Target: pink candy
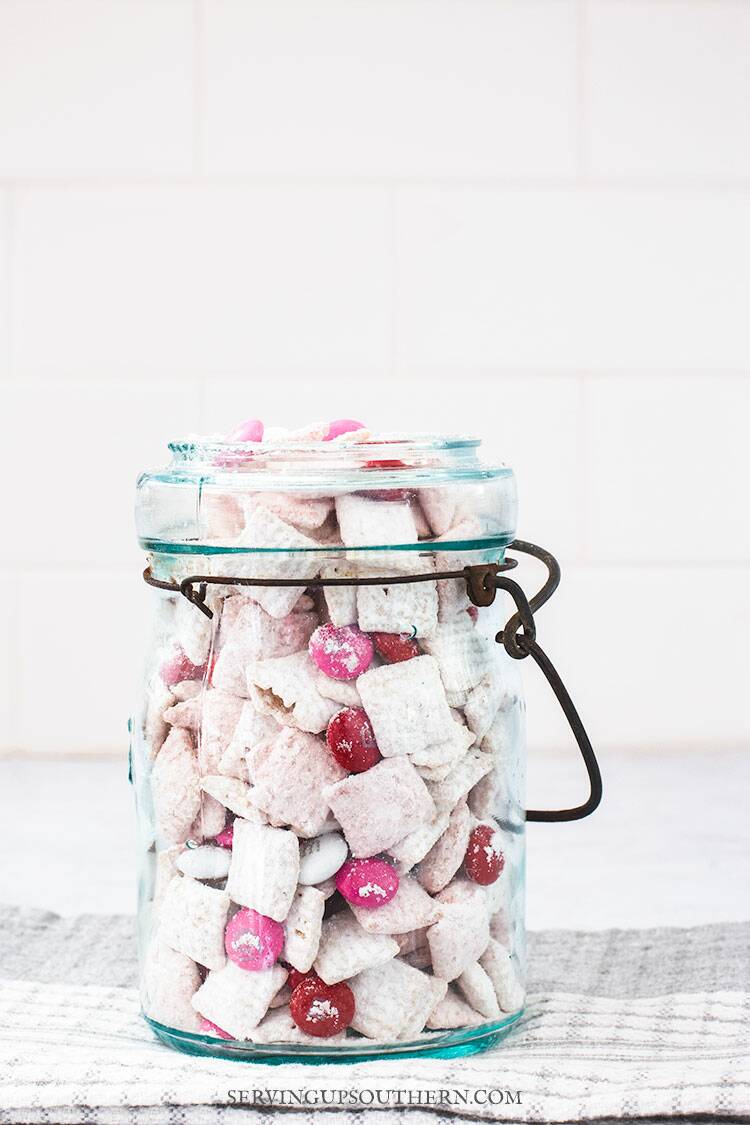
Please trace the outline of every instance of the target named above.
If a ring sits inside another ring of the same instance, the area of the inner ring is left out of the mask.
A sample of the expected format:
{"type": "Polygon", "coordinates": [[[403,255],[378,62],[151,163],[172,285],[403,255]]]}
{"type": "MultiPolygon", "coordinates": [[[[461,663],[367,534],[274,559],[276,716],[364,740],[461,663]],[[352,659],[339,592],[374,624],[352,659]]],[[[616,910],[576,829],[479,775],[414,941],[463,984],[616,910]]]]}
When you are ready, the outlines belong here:
{"type": "Polygon", "coordinates": [[[231,1040],[233,1037],[228,1033],[209,1020],[203,1017],[200,1017],[200,1027],[202,1031],[210,1035],[214,1035],[222,1039],[231,1040]]]}
{"type": "Polygon", "coordinates": [[[214,843],[221,847],[231,849],[233,845],[233,831],[234,825],[233,821],[214,837],[214,843]]]}
{"type": "Polygon", "coordinates": [[[241,908],[228,922],[225,931],[225,949],[228,957],[241,968],[251,971],[265,970],[272,967],[280,955],[284,944],[284,929],[280,923],[251,909],[241,908]]]}
{"type": "Polygon", "coordinates": [[[228,435],[226,440],[231,443],[248,442],[262,442],[264,431],[264,425],[262,421],[255,419],[249,419],[240,424],[237,428],[228,435]]]}
{"type": "Polygon", "coordinates": [[[361,422],[349,419],[337,419],[329,424],[328,432],[323,440],[330,441],[344,434],[366,428],[361,422]]]}
{"type": "Polygon", "coordinates": [[[337,889],[348,902],[367,909],[376,909],[389,903],[397,893],[399,885],[399,876],[395,869],[386,861],[375,858],[361,858],[347,860],[339,870],[335,878],[337,889]]]}
{"type": "Polygon", "coordinates": [[[329,623],[318,627],[311,636],[308,647],[311,658],[320,670],[333,679],[346,681],[355,679],[368,668],[373,658],[374,648],[371,638],[353,625],[336,627],[329,623]]]}

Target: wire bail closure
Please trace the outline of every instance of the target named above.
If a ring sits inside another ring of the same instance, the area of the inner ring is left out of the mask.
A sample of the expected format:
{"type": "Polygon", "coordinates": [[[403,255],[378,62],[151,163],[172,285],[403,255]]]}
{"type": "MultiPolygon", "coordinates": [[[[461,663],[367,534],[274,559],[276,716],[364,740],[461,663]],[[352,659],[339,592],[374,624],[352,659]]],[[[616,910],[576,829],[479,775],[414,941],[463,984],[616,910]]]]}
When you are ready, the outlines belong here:
{"type": "Polygon", "coordinates": [[[547,577],[541,589],[529,600],[519,584],[504,573],[516,567],[518,560],[506,558],[502,563],[468,565],[461,570],[394,576],[315,579],[264,579],[229,576],[192,575],[175,584],[154,578],[149,565],[142,575],[149,585],[182,595],[207,617],[212,618],[213,612],[207,602],[208,585],[232,585],[254,587],[290,587],[319,588],[335,586],[384,586],[449,579],[465,580],[469,598],[475,606],[484,608],[493,604],[498,590],[506,591],[514,601],[516,611],[496,637],[511,658],[521,660],[531,656],[550,686],[568,722],[586,767],[590,788],[589,798],[579,806],[560,810],[526,810],[526,821],[559,822],[583,819],[595,811],[602,799],[602,779],[597,759],[580,716],[555,667],[537,642],[534,614],[548,601],[559,585],[561,576],[560,564],[548,550],[527,541],[515,540],[507,548],[531,556],[546,564],[547,577]]]}

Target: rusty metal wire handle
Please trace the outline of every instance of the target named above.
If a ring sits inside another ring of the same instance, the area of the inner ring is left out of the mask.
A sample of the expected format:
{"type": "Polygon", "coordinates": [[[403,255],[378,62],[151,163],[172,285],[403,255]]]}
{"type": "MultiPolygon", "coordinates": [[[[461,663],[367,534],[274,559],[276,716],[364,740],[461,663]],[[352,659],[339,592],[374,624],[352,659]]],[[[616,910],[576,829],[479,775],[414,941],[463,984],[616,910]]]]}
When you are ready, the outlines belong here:
{"type": "Polygon", "coordinates": [[[507,559],[503,563],[481,564],[465,567],[461,570],[441,571],[410,575],[364,577],[293,579],[267,578],[249,578],[233,576],[190,575],[178,583],[161,580],[154,577],[149,566],[143,571],[143,579],[149,585],[175,593],[180,593],[206,616],[211,619],[214,613],[206,603],[208,585],[230,585],[254,587],[289,587],[312,588],[364,586],[379,586],[416,583],[447,579],[462,579],[466,581],[468,593],[473,603],[478,606],[488,606],[494,601],[495,590],[490,581],[502,571],[513,569],[518,565],[517,560],[507,559]]]}
{"type": "Polygon", "coordinates": [[[548,572],[546,582],[530,600],[517,582],[498,574],[489,579],[492,585],[509,593],[515,602],[516,612],[509,619],[504,629],[496,635],[496,641],[503,644],[508,654],[514,659],[523,659],[530,655],[547,680],[569,724],[586,767],[590,788],[589,798],[582,804],[573,808],[558,810],[526,810],[526,820],[537,822],[561,822],[582,819],[594,812],[602,800],[602,778],[595,754],[580,716],[560,676],[547,655],[537,642],[534,614],[552,595],[559,585],[561,573],[557,560],[545,549],[521,540],[515,540],[508,548],[530,555],[545,563],[548,572]]]}
{"type": "Polygon", "coordinates": [[[602,779],[594,751],[579,715],[559,675],[546,654],[537,643],[534,613],[546,603],[558,587],[561,574],[558,562],[549,551],[527,541],[515,540],[507,548],[535,557],[547,566],[547,579],[539,591],[529,600],[519,584],[502,573],[517,566],[517,559],[506,559],[503,563],[469,565],[460,570],[394,576],[297,579],[267,579],[226,576],[191,575],[176,583],[156,579],[148,566],[142,575],[149,585],[182,595],[210,619],[214,613],[206,603],[208,585],[233,585],[253,587],[291,587],[314,588],[342,586],[381,586],[432,581],[439,579],[465,579],[469,598],[475,606],[485,607],[493,604],[498,588],[510,594],[517,609],[496,637],[513,659],[519,660],[531,656],[545,677],[557,699],[574,735],[586,768],[590,785],[590,795],[582,805],[562,810],[526,810],[526,821],[558,822],[582,819],[596,810],[602,798],[602,779]]]}

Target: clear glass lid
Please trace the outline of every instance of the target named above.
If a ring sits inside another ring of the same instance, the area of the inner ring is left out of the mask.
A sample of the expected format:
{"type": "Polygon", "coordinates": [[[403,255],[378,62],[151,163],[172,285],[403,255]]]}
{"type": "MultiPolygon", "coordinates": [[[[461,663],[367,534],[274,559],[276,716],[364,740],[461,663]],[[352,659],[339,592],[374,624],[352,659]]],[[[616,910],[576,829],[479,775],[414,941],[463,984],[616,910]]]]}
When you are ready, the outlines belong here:
{"type": "Polygon", "coordinates": [[[326,441],[323,427],[312,427],[298,435],[267,432],[259,442],[211,436],[169,442],[171,460],[167,466],[142,473],[137,484],[136,523],[141,546],[149,552],[241,553],[263,551],[360,551],[378,547],[406,551],[465,550],[507,546],[516,533],[516,484],[512,470],[504,464],[486,464],[480,459],[481,440],[475,437],[426,434],[371,434],[363,428],[326,441]],[[283,525],[294,532],[283,542],[283,525]]]}

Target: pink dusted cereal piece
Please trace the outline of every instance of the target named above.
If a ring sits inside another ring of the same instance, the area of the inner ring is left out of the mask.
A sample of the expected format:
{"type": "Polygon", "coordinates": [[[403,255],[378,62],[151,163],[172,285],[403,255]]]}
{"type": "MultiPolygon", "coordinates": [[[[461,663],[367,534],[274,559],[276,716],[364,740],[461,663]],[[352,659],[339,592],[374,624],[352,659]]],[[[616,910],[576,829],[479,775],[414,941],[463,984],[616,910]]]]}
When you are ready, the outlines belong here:
{"type": "Polygon", "coordinates": [[[425,1009],[424,1023],[437,999],[434,986],[429,977],[398,959],[392,959],[381,965],[366,969],[348,982],[355,999],[355,1012],[351,1027],[362,1035],[377,1040],[391,1041],[402,1038],[402,1033],[412,1031],[415,1021],[425,1009]]]}
{"type": "Polygon", "coordinates": [[[201,780],[201,786],[202,790],[220,804],[234,813],[238,816],[257,822],[263,822],[264,818],[259,816],[257,808],[251,798],[251,786],[237,779],[218,774],[205,776],[201,780]]]}
{"type": "Polygon", "coordinates": [[[286,523],[303,531],[314,531],[322,526],[333,509],[333,500],[328,497],[310,497],[268,492],[252,494],[246,501],[246,505],[251,507],[260,505],[277,516],[286,523]]]}
{"type": "Polygon", "coordinates": [[[200,697],[194,697],[183,702],[176,703],[165,709],[163,716],[166,722],[174,727],[198,732],[200,728],[202,708],[200,697]]]}
{"type": "Polygon", "coordinates": [[[187,839],[194,820],[200,809],[201,800],[197,759],[190,734],[186,731],[173,728],[158,753],[151,774],[151,787],[157,830],[173,843],[182,844],[187,839]]]}
{"type": "Polygon", "coordinates": [[[299,870],[299,842],[294,833],[286,830],[254,824],[239,818],[234,823],[232,859],[227,886],[232,901],[251,908],[280,922],[286,919],[297,887],[299,870]]]}
{"type": "MultiPolygon", "coordinates": [[[[306,647],[309,638],[318,622],[317,615],[311,612],[292,612],[281,618],[272,617],[253,601],[241,597],[242,606],[233,613],[233,619],[226,627],[222,624],[220,636],[222,641],[212,676],[212,685],[237,695],[247,696],[246,667],[251,661],[289,655],[306,647]]],[[[230,598],[230,604],[236,600],[230,598]]]]}
{"type": "Polygon", "coordinates": [[[171,691],[174,698],[177,703],[183,703],[196,698],[202,693],[202,683],[198,680],[184,680],[172,686],[171,691]]]}
{"type": "Polygon", "coordinates": [[[162,903],[168,886],[177,875],[176,861],[181,853],[181,846],[176,845],[156,851],[152,903],[155,915],[158,918],[162,903]]]}
{"type": "Polygon", "coordinates": [[[403,757],[378,763],[366,772],[350,776],[328,787],[323,794],[342,829],[352,854],[356,858],[370,856],[388,848],[420,823],[430,821],[435,815],[435,806],[424,783],[412,765],[403,757]]]}
{"type": "Polygon", "coordinates": [[[456,980],[456,984],[472,1008],[488,1019],[500,1019],[501,1012],[497,999],[492,981],[487,973],[478,962],[468,966],[456,980]]]}
{"type": "Polygon", "coordinates": [[[230,743],[219,761],[219,772],[246,782],[248,775],[247,755],[256,747],[275,737],[281,729],[279,723],[269,715],[257,711],[250,700],[244,704],[230,743]]]}
{"type": "Polygon", "coordinates": [[[229,443],[243,443],[247,442],[256,443],[262,442],[264,433],[264,423],[258,419],[249,419],[239,424],[233,431],[231,431],[227,436],[225,440],[229,443]]]}
{"type": "Polygon", "coordinates": [[[460,760],[445,779],[437,782],[427,782],[427,787],[437,807],[451,809],[468,795],[469,791],[488,773],[492,770],[494,763],[492,756],[476,750],[469,750],[460,760]]]}
{"type": "Polygon", "coordinates": [[[211,971],[192,999],[192,1005],[202,1016],[223,1029],[233,1038],[240,1040],[249,1039],[269,1008],[271,1002],[286,980],[287,972],[278,963],[269,969],[256,972],[247,972],[231,961],[227,961],[223,968],[211,971]]]}
{"type": "Polygon", "coordinates": [[[470,790],[468,798],[468,805],[471,812],[478,820],[482,820],[497,813],[501,797],[504,778],[502,772],[495,767],[492,771],[484,777],[470,790]]]}
{"type": "Polygon", "coordinates": [[[507,1013],[514,1013],[524,1006],[524,988],[515,962],[508,949],[495,940],[491,938],[487,947],[480,959],[480,964],[492,982],[500,1009],[507,1013]]]}
{"type": "Polygon", "coordinates": [[[339,709],[337,704],[321,695],[315,684],[314,666],[307,653],[303,651],[288,656],[253,662],[247,669],[248,682],[251,699],[255,705],[284,725],[295,727],[313,734],[323,731],[332,715],[339,709]]]}
{"type": "MultiPolygon", "coordinates": [[[[314,553],[306,553],[320,545],[261,505],[247,510],[245,527],[236,542],[235,546],[249,548],[265,548],[269,554],[247,554],[232,565],[239,577],[310,580],[317,575],[320,564],[314,553]]],[[[304,587],[252,587],[249,596],[274,618],[283,618],[291,612],[304,591],[304,587]]]]}
{"type": "Polygon", "coordinates": [[[176,867],[183,874],[200,881],[214,881],[226,878],[230,864],[230,857],[227,850],[213,845],[202,845],[195,847],[185,848],[176,861],[176,867]]]}
{"type": "Polygon", "coordinates": [[[436,537],[444,537],[457,522],[461,507],[461,490],[457,487],[442,485],[438,487],[420,489],[418,494],[421,506],[433,532],[436,537]]]}
{"type": "Polygon", "coordinates": [[[224,891],[215,889],[186,876],[181,876],[172,880],[167,889],[162,905],[159,935],[166,944],[207,968],[221,968],[225,962],[224,943],[223,939],[229,905],[229,896],[224,891]]]}
{"type": "Polygon", "coordinates": [[[233,843],[234,821],[225,827],[222,831],[215,836],[215,841],[218,846],[228,849],[232,849],[233,843]]]}
{"type": "Polygon", "coordinates": [[[364,424],[358,421],[351,419],[337,419],[329,423],[326,435],[323,439],[325,441],[332,441],[346,434],[365,429],[364,424]]]}
{"type": "Polygon", "coordinates": [[[441,918],[428,929],[427,937],[433,968],[436,975],[447,981],[455,980],[471,964],[479,959],[487,947],[490,938],[487,912],[470,900],[458,902],[441,902],[441,918]]]}
{"type": "Polygon", "coordinates": [[[169,732],[169,726],[164,717],[164,711],[171,707],[176,701],[173,694],[160,677],[156,676],[151,681],[147,690],[144,721],[144,734],[150,760],[153,760],[164,742],[169,732]]]}
{"type": "Polygon", "coordinates": [[[470,1007],[450,986],[445,995],[436,1005],[427,1020],[426,1027],[432,1030],[448,1030],[476,1026],[484,1022],[484,1017],[470,1007]]]}
{"type": "Polygon", "coordinates": [[[198,1018],[190,1000],[201,984],[201,976],[197,963],[182,952],[173,949],[156,934],[151,940],[145,954],[142,993],[143,1010],[152,1019],[166,1026],[193,1032],[200,1031],[198,1018]]]}
{"type": "Polygon", "coordinates": [[[374,652],[372,640],[356,626],[350,625],[337,627],[330,624],[325,624],[318,627],[311,636],[308,647],[311,658],[321,671],[333,679],[346,681],[355,679],[370,666],[374,652]]]}
{"type": "Polygon", "coordinates": [[[399,1039],[405,1041],[413,1039],[420,1035],[426,1027],[427,1020],[437,1004],[445,997],[448,986],[447,982],[433,975],[425,975],[430,991],[425,991],[414,1003],[410,1012],[409,1020],[400,1032],[399,1039]]]}
{"type": "Polygon", "coordinates": [[[397,942],[388,936],[368,934],[347,910],[327,919],[323,924],[318,953],[315,962],[315,971],[326,984],[334,984],[352,977],[365,969],[386,963],[399,953],[397,942]]]}
{"type": "Polygon", "coordinates": [[[219,690],[209,690],[203,694],[198,756],[202,773],[217,773],[220,761],[231,741],[242,711],[243,703],[242,699],[219,690]]]}
{"type": "Polygon", "coordinates": [[[256,971],[268,969],[279,959],[284,943],[284,928],[280,923],[251,909],[241,908],[230,918],[225,930],[225,950],[228,958],[247,971],[256,971]]]}
{"type": "Polygon", "coordinates": [[[316,837],[324,830],[329,814],[329,803],[325,793],[330,786],[346,777],[346,772],[332,757],[324,743],[310,734],[284,727],[277,736],[249,757],[254,781],[253,803],[272,820],[291,825],[299,835],[308,838],[316,837]]]}
{"type": "Polygon", "coordinates": [[[345,707],[361,707],[361,702],[355,681],[336,680],[329,677],[319,669],[316,669],[314,677],[316,687],[322,696],[345,707]]]}
{"type": "Polygon", "coordinates": [[[360,906],[352,905],[352,911],[360,924],[368,933],[397,934],[413,931],[431,925],[441,916],[441,906],[430,897],[412,876],[402,878],[397,892],[391,901],[377,910],[368,910],[360,906]]]}
{"type": "MultiPolygon", "coordinates": [[[[408,755],[415,766],[436,769],[446,766],[450,767],[446,772],[446,776],[450,771],[460,760],[475,740],[473,733],[461,721],[455,721],[448,738],[441,742],[412,753],[408,755]]],[[[461,713],[451,712],[454,717],[461,713]]]]}
{"type": "Polygon", "coordinates": [[[283,959],[299,972],[306,973],[310,970],[318,954],[326,898],[323,892],[312,886],[302,886],[297,889],[284,925],[285,935],[285,943],[283,949],[283,959]]]}
{"type": "MultiPolygon", "coordinates": [[[[396,584],[381,586],[362,586],[357,591],[357,606],[359,627],[365,631],[394,634],[406,633],[413,637],[422,638],[432,633],[437,627],[438,600],[436,583],[431,582],[396,584]]],[[[425,561],[418,566],[421,573],[434,568],[434,563],[425,561]]]]}
{"type": "Polygon", "coordinates": [[[424,926],[417,929],[401,933],[397,933],[393,935],[399,947],[400,955],[408,955],[422,949],[426,949],[427,945],[426,934],[428,927],[424,926]]]}
{"type": "Polygon", "coordinates": [[[399,876],[392,865],[376,857],[368,858],[352,859],[345,862],[336,874],[336,885],[338,890],[349,903],[365,910],[375,910],[383,907],[395,897],[399,887],[399,876]]]}
{"type": "Polygon", "coordinates": [[[204,488],[200,494],[197,527],[197,538],[201,541],[233,541],[240,533],[244,525],[244,514],[242,506],[238,498],[218,489],[204,488]]]}
{"type": "Polygon", "coordinates": [[[190,829],[190,839],[196,840],[203,839],[210,839],[217,835],[224,827],[226,820],[226,810],[225,806],[207,793],[200,793],[200,808],[197,816],[190,829]]]}
{"type": "MultiPolygon", "coordinates": [[[[213,619],[210,619],[185,598],[179,597],[176,601],[174,615],[174,627],[176,639],[180,648],[192,665],[199,668],[205,665],[210,655],[213,635],[213,619]]],[[[197,678],[194,676],[183,675],[180,679],[197,678]]]]}
{"type": "Polygon", "coordinates": [[[384,758],[418,752],[450,738],[454,731],[455,723],[447,702],[436,661],[430,656],[420,656],[410,660],[373,669],[361,675],[357,684],[364,708],[372,724],[379,749],[384,758]]]}
{"type": "Polygon", "coordinates": [[[467,614],[463,613],[450,619],[447,623],[437,626],[431,634],[423,638],[421,643],[424,651],[434,657],[439,667],[439,672],[446,692],[452,695],[470,692],[495,664],[494,642],[477,630],[467,614]]]}
{"type": "Polygon", "coordinates": [[[472,826],[472,817],[465,801],[461,801],[451,813],[447,829],[420,864],[418,879],[427,892],[434,894],[442,890],[450,881],[459,869],[466,853],[472,826]]]}
{"type": "MultiPolygon", "coordinates": [[[[387,547],[400,544],[418,543],[417,528],[408,501],[384,501],[348,494],[335,498],[336,512],[342,541],[345,547],[356,548],[346,554],[351,561],[359,560],[358,548],[380,546],[387,547]]],[[[397,561],[393,552],[379,553],[368,550],[367,559],[368,566],[379,567],[383,565],[405,571],[413,569],[413,561],[409,556],[411,552],[404,552],[406,558],[397,561]]]]}
{"type": "Polygon", "coordinates": [[[200,1016],[199,1021],[200,1031],[204,1034],[227,1040],[231,1040],[232,1036],[211,1021],[200,1016]]]}
{"type": "Polygon", "coordinates": [[[447,810],[439,809],[429,821],[420,824],[395,844],[388,849],[389,853],[397,862],[398,870],[402,874],[410,870],[427,854],[448,826],[449,814],[447,810]]]}
{"type": "MultiPolygon", "coordinates": [[[[329,586],[323,588],[324,597],[331,623],[336,627],[357,624],[357,587],[338,586],[329,586]]],[[[343,559],[334,563],[326,562],[321,569],[321,577],[328,579],[356,578],[358,574],[356,565],[343,559]]]]}

